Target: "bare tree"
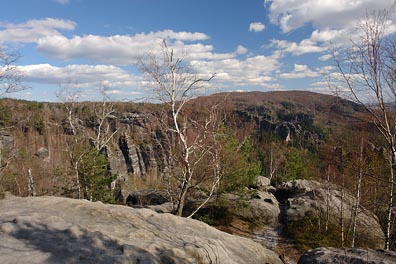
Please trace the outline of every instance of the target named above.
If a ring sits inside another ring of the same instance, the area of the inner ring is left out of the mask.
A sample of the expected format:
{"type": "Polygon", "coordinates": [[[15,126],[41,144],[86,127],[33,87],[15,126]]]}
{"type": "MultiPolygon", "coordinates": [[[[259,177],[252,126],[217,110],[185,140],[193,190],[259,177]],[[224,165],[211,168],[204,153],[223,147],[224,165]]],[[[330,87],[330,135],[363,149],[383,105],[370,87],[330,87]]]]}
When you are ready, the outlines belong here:
{"type": "Polygon", "coordinates": [[[351,46],[347,49],[339,49],[333,53],[340,74],[342,85],[339,83],[335,85],[339,93],[345,93],[356,102],[365,108],[371,120],[375,125],[385,142],[383,147],[387,150],[389,165],[389,174],[387,182],[388,188],[388,201],[385,234],[386,239],[384,247],[387,251],[390,245],[393,209],[394,205],[394,192],[396,161],[396,47],[396,40],[394,34],[390,34],[387,30],[391,22],[390,17],[394,13],[390,10],[370,12],[362,19],[358,25],[358,29],[361,33],[360,38],[355,41],[351,41],[351,46]]]}
{"type": "Polygon", "coordinates": [[[275,143],[270,143],[269,156],[269,165],[268,163],[269,171],[269,177],[270,181],[272,181],[277,173],[281,165],[284,160],[284,156],[282,152],[281,154],[281,149],[274,144],[275,143]]]}
{"type": "MultiPolygon", "coordinates": [[[[201,78],[191,71],[186,62],[181,58],[176,58],[173,49],[168,47],[167,43],[163,41],[161,55],[150,54],[140,59],[139,66],[140,70],[152,81],[155,88],[156,98],[164,108],[158,119],[163,134],[165,134],[160,142],[167,151],[170,159],[170,174],[169,185],[172,189],[173,201],[175,205],[174,212],[181,217],[186,201],[187,197],[190,191],[199,189],[199,185],[205,180],[197,174],[197,170],[205,159],[209,156],[216,159],[214,130],[218,128],[215,124],[216,115],[212,112],[203,120],[194,119],[191,112],[186,111],[186,104],[197,95],[204,86],[214,78],[215,73],[207,78],[201,78]],[[172,182],[176,182],[176,186],[173,186],[172,182]]],[[[215,167],[210,175],[212,179],[215,179],[212,186],[216,186],[219,182],[219,174],[215,167]]],[[[214,190],[212,187],[209,195],[213,194],[214,190]]]]}
{"type": "Polygon", "coordinates": [[[94,110],[95,114],[95,119],[96,125],[94,129],[95,134],[93,137],[89,137],[98,152],[99,153],[107,146],[110,141],[117,133],[118,129],[112,130],[109,120],[114,112],[114,105],[111,101],[107,93],[108,89],[107,85],[102,85],[100,91],[102,98],[101,102],[95,104],[94,110]]]}
{"type": "Polygon", "coordinates": [[[103,150],[107,148],[108,144],[118,131],[116,128],[111,127],[109,120],[114,112],[114,106],[107,94],[107,87],[103,85],[99,90],[102,96],[102,101],[93,103],[93,116],[91,121],[93,125],[93,132],[88,130],[83,120],[80,119],[77,115],[78,105],[78,101],[81,95],[81,90],[74,84],[70,83],[67,85],[63,85],[57,95],[58,99],[63,103],[66,110],[69,132],[72,136],[67,143],[67,150],[69,154],[70,161],[74,171],[76,181],[77,193],[78,198],[88,198],[92,201],[92,195],[87,195],[92,187],[87,185],[88,180],[79,172],[84,168],[89,169],[86,165],[82,164],[91,153],[90,147],[93,147],[95,151],[94,159],[101,154],[103,150]]]}
{"type": "MultiPolygon", "coordinates": [[[[0,46],[0,98],[7,94],[23,90],[29,88],[21,84],[23,73],[15,64],[19,60],[20,56],[18,53],[13,53],[7,52],[5,48],[0,46]]],[[[0,179],[2,178],[3,172],[8,166],[11,161],[15,155],[15,151],[6,157],[4,151],[1,140],[0,143],[0,179]]],[[[0,132],[2,132],[10,129],[13,127],[0,127],[0,132]]]]}
{"type": "Polygon", "coordinates": [[[355,247],[356,233],[356,231],[358,223],[357,218],[359,213],[361,200],[362,190],[362,185],[364,172],[363,169],[364,155],[363,157],[364,152],[364,148],[365,138],[362,133],[361,139],[360,146],[358,165],[358,172],[356,176],[355,186],[355,203],[353,206],[351,221],[352,229],[352,234],[351,247],[355,247]]]}
{"type": "Polygon", "coordinates": [[[79,164],[84,154],[76,150],[80,144],[80,135],[82,132],[81,126],[79,125],[82,121],[75,116],[75,112],[77,103],[80,97],[81,91],[69,82],[67,85],[61,85],[61,89],[57,93],[58,98],[63,104],[65,108],[67,116],[67,120],[72,138],[71,140],[67,142],[67,151],[69,155],[70,161],[74,171],[76,182],[77,191],[77,195],[78,199],[82,198],[81,192],[81,188],[79,170],[79,164]]]}
{"type": "Polygon", "coordinates": [[[20,59],[20,55],[17,53],[11,53],[6,51],[4,47],[0,47],[0,97],[5,95],[11,93],[27,89],[27,86],[22,85],[21,83],[23,76],[23,72],[14,64],[20,59]]]}

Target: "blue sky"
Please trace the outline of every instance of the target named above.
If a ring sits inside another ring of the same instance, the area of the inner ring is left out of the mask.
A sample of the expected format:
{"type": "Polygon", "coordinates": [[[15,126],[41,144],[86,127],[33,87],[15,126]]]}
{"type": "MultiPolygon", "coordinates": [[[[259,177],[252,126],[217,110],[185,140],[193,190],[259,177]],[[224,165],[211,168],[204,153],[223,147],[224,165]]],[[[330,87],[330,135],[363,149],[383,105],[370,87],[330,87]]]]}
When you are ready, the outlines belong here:
{"type": "MultiPolygon", "coordinates": [[[[216,77],[206,92],[235,91],[306,90],[328,93],[324,77],[335,70],[328,55],[331,42],[339,46],[348,45],[349,39],[357,36],[356,23],[368,10],[389,8],[394,0],[232,0],[166,0],[3,0],[0,21],[0,45],[19,52],[23,56],[18,62],[19,69],[24,73],[24,82],[30,89],[10,95],[16,98],[44,101],[57,101],[56,94],[60,86],[75,85],[81,90],[81,100],[95,100],[99,98],[98,88],[104,85],[108,86],[108,94],[115,100],[131,100],[150,97],[150,89],[145,79],[134,66],[138,57],[158,49],[163,38],[180,56],[185,55],[193,70],[204,77],[216,72],[216,77]]],[[[391,31],[395,33],[393,21],[389,21],[391,31]]]]}

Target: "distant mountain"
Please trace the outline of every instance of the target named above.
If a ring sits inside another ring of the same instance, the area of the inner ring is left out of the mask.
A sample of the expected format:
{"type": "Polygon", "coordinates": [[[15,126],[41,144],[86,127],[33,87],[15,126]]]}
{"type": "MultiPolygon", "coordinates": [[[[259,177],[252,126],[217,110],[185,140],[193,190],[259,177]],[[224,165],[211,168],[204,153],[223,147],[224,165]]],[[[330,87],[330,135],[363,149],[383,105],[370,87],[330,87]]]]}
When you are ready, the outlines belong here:
{"type": "Polygon", "coordinates": [[[224,101],[230,107],[238,110],[259,108],[271,111],[281,111],[289,113],[303,113],[314,116],[315,120],[323,125],[332,125],[347,124],[351,121],[358,122],[360,114],[364,114],[364,109],[360,105],[336,96],[305,91],[274,91],[270,92],[240,92],[220,93],[209,96],[199,97],[194,102],[198,104],[204,104],[205,102],[224,101]]]}

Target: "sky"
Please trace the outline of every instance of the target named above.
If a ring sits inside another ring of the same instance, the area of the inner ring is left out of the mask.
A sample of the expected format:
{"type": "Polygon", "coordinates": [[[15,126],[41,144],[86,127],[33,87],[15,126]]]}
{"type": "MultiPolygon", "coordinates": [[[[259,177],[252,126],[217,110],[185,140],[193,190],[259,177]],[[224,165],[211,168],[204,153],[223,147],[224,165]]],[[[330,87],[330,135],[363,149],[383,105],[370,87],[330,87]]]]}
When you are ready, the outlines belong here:
{"type": "MultiPolygon", "coordinates": [[[[20,53],[21,57],[17,63],[19,69],[23,74],[23,82],[29,89],[8,95],[15,98],[39,101],[60,101],[56,95],[62,87],[73,86],[81,91],[80,100],[100,100],[100,87],[106,87],[107,95],[114,100],[140,100],[151,97],[152,89],[143,75],[136,67],[137,59],[149,53],[158,51],[164,39],[177,56],[183,57],[193,71],[200,76],[216,75],[204,94],[231,91],[256,91],[305,90],[323,93],[329,93],[325,78],[335,70],[329,50],[332,46],[347,46],[352,38],[358,36],[357,23],[369,10],[390,9],[394,0],[203,0],[13,0],[3,0],[0,19],[0,46],[7,50],[20,53]]],[[[389,21],[390,32],[396,32],[395,21],[389,21]]]]}

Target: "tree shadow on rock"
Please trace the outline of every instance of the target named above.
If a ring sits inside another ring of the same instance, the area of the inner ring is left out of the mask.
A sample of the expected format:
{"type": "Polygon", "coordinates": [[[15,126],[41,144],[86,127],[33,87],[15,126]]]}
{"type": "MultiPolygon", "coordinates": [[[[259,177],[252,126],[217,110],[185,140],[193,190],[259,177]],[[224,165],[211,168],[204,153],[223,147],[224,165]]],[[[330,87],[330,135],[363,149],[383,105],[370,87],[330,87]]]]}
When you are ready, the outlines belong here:
{"type": "MultiPolygon", "coordinates": [[[[29,248],[34,251],[49,255],[46,262],[49,263],[141,263],[161,263],[159,257],[152,254],[145,250],[135,246],[129,245],[122,245],[98,232],[90,232],[76,226],[72,226],[64,230],[60,229],[52,228],[42,224],[30,223],[25,223],[21,225],[18,224],[16,229],[8,234],[22,242],[29,248]]],[[[9,250],[10,245],[7,245],[9,250]]]]}

